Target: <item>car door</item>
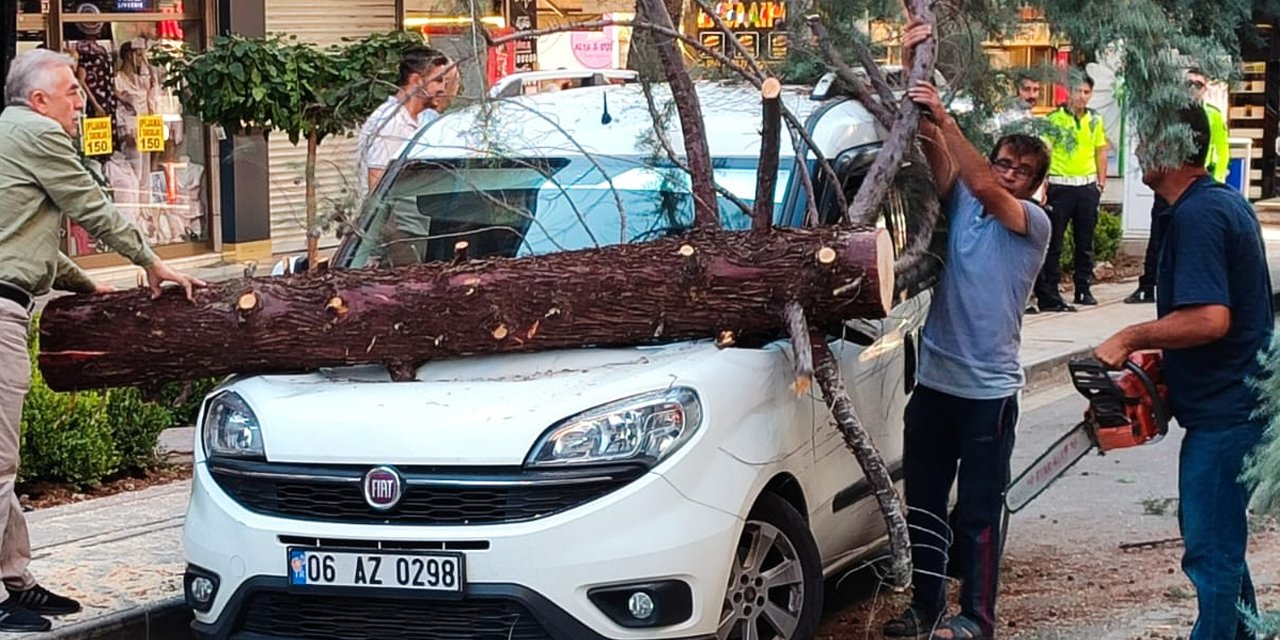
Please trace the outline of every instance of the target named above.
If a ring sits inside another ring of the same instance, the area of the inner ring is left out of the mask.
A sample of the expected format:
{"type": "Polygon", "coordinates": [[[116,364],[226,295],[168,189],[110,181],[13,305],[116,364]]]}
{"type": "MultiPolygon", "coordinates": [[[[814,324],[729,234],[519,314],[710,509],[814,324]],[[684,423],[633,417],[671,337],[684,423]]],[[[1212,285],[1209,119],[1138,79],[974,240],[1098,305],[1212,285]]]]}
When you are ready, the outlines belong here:
{"type": "MultiPolygon", "coordinates": [[[[903,411],[914,387],[920,332],[929,306],[928,289],[898,303],[884,319],[858,319],[847,321],[827,343],[839,363],[846,387],[862,425],[881,454],[899,488],[902,475],[903,411]]],[[[818,398],[814,416],[814,483],[818,506],[811,520],[826,566],[834,565],[878,542],[886,530],[876,497],[860,466],[827,408],[818,398]]],[[[909,238],[900,227],[905,224],[902,212],[905,202],[896,186],[887,199],[880,225],[889,227],[896,251],[902,252],[909,238]]],[[[847,181],[850,198],[860,184],[860,178],[847,181]]]]}

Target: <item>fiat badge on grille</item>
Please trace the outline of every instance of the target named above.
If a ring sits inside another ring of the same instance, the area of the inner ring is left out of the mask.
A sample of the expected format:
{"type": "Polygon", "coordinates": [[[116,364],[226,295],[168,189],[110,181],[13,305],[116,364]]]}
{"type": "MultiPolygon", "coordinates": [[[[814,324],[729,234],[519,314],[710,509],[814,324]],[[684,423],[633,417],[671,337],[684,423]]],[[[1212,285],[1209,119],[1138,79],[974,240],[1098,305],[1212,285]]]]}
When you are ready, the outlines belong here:
{"type": "Polygon", "coordinates": [[[377,511],[385,511],[393,508],[401,501],[403,494],[403,478],[395,468],[387,466],[380,466],[371,469],[365,474],[362,483],[364,497],[368,505],[377,511]]]}

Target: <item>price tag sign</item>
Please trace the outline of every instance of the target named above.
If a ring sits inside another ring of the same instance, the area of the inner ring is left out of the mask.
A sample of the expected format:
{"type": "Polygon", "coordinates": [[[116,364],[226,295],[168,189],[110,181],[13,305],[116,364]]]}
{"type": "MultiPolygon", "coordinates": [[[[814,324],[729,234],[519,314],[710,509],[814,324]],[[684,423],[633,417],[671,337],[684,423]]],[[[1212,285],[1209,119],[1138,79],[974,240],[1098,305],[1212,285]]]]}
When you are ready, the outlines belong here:
{"type": "Polygon", "coordinates": [[[113,153],[112,132],[112,123],[110,117],[100,117],[96,118],[84,118],[81,129],[83,150],[86,156],[109,155],[113,153]]]}
{"type": "Polygon", "coordinates": [[[164,137],[164,123],[162,115],[145,115],[137,117],[137,144],[139,152],[162,152],[165,146],[164,137]]]}

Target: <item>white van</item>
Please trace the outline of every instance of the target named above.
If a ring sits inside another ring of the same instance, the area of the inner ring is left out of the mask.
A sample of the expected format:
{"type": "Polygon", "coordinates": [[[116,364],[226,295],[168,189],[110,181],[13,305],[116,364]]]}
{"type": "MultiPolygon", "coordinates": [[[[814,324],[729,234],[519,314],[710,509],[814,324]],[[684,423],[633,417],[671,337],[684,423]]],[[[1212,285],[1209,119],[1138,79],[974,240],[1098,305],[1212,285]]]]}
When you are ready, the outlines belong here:
{"type": "MultiPolygon", "coordinates": [[[[783,336],[721,350],[710,339],[630,348],[589,348],[431,362],[411,382],[393,382],[383,367],[369,366],[233,379],[209,396],[198,428],[194,488],[185,527],[186,593],[201,638],[566,640],[808,639],[821,619],[823,581],[884,549],[885,529],[874,497],[817,392],[796,397],[789,343],[783,336]]],[[[688,178],[666,160],[639,84],[595,86],[515,98],[453,112],[430,124],[377,190],[362,219],[335,255],[330,268],[361,269],[451,258],[458,239],[470,242],[470,256],[520,256],[649,239],[686,230],[693,220],[688,178]]],[[[901,414],[913,387],[917,338],[929,304],[925,294],[900,300],[887,319],[850,321],[829,340],[866,427],[899,479],[902,459],[901,414]]],[[[699,83],[717,182],[749,204],[755,195],[760,119],[759,93],[748,86],[699,83]]],[[[789,87],[783,97],[854,192],[883,135],[860,104],[843,97],[816,99],[807,91],[789,87]]],[[[814,156],[796,151],[785,134],[775,198],[777,225],[802,225],[806,199],[796,167],[814,156]]],[[[834,184],[815,172],[821,215],[835,220],[834,184]]],[[[719,210],[725,227],[747,228],[748,215],[723,199],[719,210]]],[[[670,114],[667,136],[682,150],[677,120],[658,86],[659,112],[670,114]]],[[[901,193],[890,199],[888,225],[905,224],[901,193]]]]}

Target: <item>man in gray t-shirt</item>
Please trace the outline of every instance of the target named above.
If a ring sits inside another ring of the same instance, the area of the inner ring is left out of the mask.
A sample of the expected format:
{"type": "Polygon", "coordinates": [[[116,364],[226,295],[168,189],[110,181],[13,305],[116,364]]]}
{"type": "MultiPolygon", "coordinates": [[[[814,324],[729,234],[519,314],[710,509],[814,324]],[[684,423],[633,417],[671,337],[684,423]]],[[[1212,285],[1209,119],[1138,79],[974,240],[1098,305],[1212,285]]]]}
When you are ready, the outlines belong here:
{"type": "MultiPolygon", "coordinates": [[[[1045,177],[1051,157],[1042,141],[1024,134],[1001,137],[989,158],[983,158],[947,113],[934,87],[921,83],[907,92],[922,109],[921,137],[941,194],[947,202],[949,248],[942,279],[934,289],[931,310],[924,327],[917,386],[906,408],[904,467],[914,566],[912,607],[884,626],[886,637],[918,636],[937,629],[935,637],[994,638],[996,624],[995,606],[1002,536],[1003,493],[1006,486],[1018,412],[1017,393],[1025,383],[1018,357],[1023,310],[1050,243],[1051,223],[1046,213],[1029,199],[1045,177]],[[962,582],[960,615],[946,618],[946,553],[938,551],[953,539],[962,582]],[[948,502],[958,474],[958,501],[948,530],[948,502]]],[[[903,43],[908,50],[929,36],[932,27],[912,22],[903,43]]]]}

